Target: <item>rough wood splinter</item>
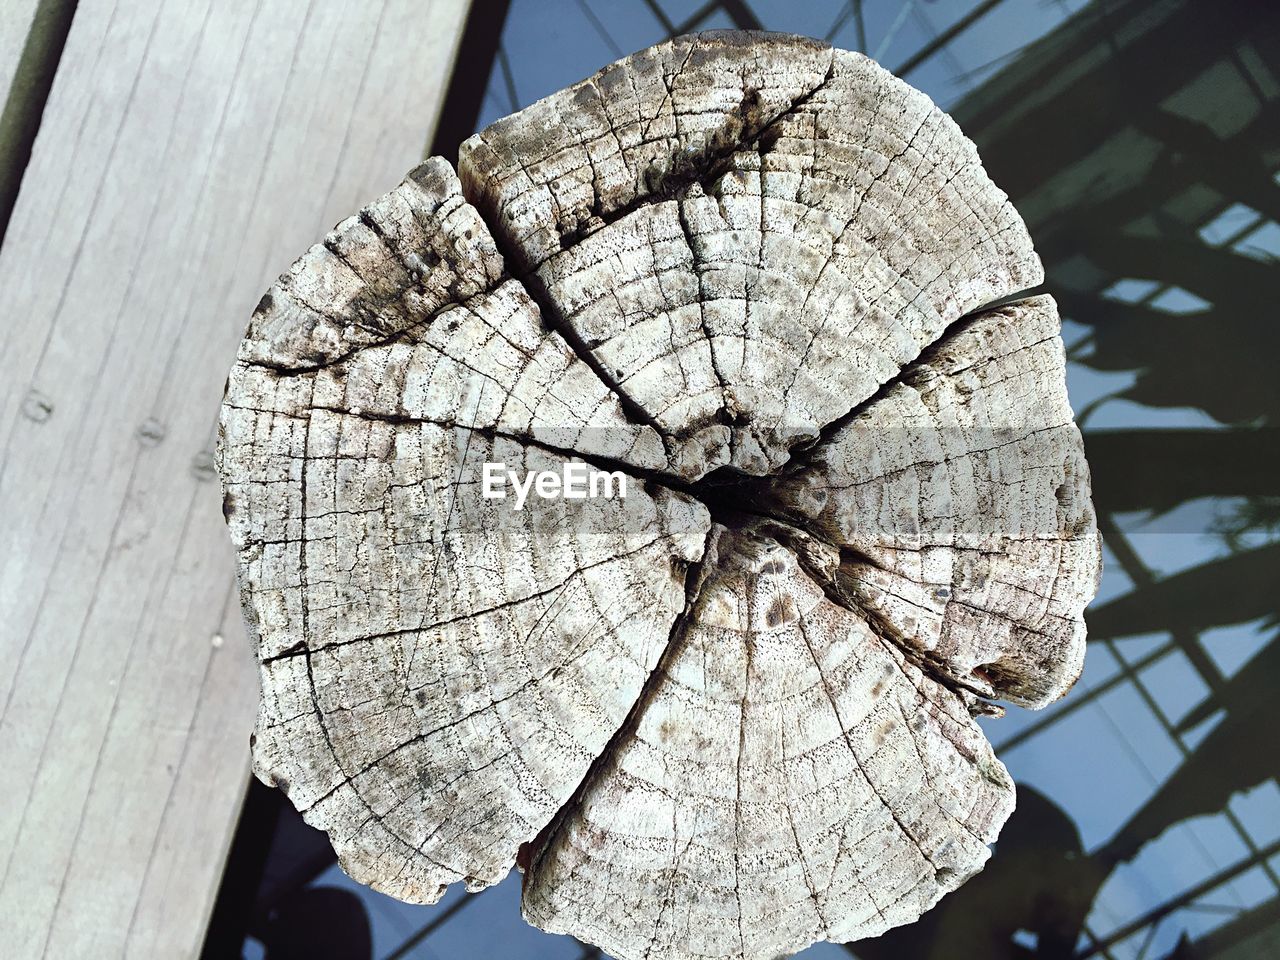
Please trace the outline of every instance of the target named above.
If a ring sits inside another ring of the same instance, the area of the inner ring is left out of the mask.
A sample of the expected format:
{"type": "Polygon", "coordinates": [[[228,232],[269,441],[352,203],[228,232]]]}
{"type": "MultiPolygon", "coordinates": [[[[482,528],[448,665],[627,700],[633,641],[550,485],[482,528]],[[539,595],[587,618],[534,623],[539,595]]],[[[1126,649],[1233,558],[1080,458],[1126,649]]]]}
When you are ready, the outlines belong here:
{"type": "Polygon", "coordinates": [[[238,552],[244,606],[261,662],[262,699],[253,748],[256,775],[286,791],[308,822],[326,831],[352,877],[404,900],[433,903],[456,881],[475,891],[502,880],[521,853],[524,915],[542,929],[572,934],[619,958],[772,958],[820,940],[853,941],[911,921],[980,869],[1015,800],[1012,782],[972,718],[1000,699],[1036,708],[1064,694],[1081,671],[1084,608],[1098,585],[1099,543],[1080,437],[1067,402],[1058,316],[1049,296],[1013,297],[1044,279],[1022,219],[984,173],[973,145],[929,99],[864,57],[794,36],[724,33],[683,37],[637,53],[481,132],[463,144],[458,171],[434,157],[309,250],[260,302],[230,377],[221,416],[225,511],[238,552]],[[627,497],[510,501],[482,496],[481,466],[560,471],[568,460],[628,475],[627,497]]]}

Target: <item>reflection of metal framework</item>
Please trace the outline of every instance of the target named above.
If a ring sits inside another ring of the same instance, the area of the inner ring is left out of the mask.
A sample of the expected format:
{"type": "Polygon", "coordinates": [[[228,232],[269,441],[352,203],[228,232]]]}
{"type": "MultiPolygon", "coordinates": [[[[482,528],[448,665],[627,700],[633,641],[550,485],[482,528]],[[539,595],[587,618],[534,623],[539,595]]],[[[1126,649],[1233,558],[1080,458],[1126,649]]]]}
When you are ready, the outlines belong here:
{"type": "MultiPolygon", "coordinates": [[[[678,24],[672,22],[656,0],[643,0],[670,36],[675,36],[695,30],[699,24],[718,11],[723,10],[739,29],[759,30],[764,28],[762,23],[743,0],[709,0],[678,24]]],[[[579,4],[594,26],[607,37],[607,31],[602,23],[590,10],[586,2],[582,0],[579,4]]],[[[626,52],[619,50],[619,56],[626,52]]]]}
{"type": "MultiPolygon", "coordinates": [[[[887,49],[909,20],[929,27],[911,52],[894,52],[898,72],[935,94],[920,76],[943,59],[954,75],[986,76],[950,107],[965,131],[977,141],[989,170],[1027,218],[1066,316],[1091,323],[1091,332],[1071,344],[1074,363],[1099,370],[1149,367],[1128,394],[1145,409],[1194,405],[1224,420],[1278,422],[1280,406],[1266,393],[1246,415],[1227,416],[1198,395],[1161,393],[1162,366],[1194,364],[1202,359],[1171,337],[1158,348],[1148,335],[1152,323],[1174,323],[1187,316],[1181,277],[1198,273],[1182,254],[1248,259],[1242,245],[1280,218],[1280,136],[1276,135],[1280,81],[1264,64],[1280,64],[1280,15],[1268,4],[1226,2],[1195,12],[1191,0],[982,0],[945,4],[953,19],[934,29],[926,12],[931,0],[906,0],[883,22],[870,23],[872,4],[833,2],[826,39],[865,50],[887,49]],[[994,76],[989,63],[963,64],[954,48],[984,30],[993,30],[992,45],[1018,53],[994,76]],[[1030,33],[1026,16],[1000,28],[999,15],[1016,6],[1045,14],[1030,33]],[[1147,281],[1137,296],[1118,296],[1117,282],[1147,281]],[[1218,113],[1244,119],[1232,130],[1219,125],[1218,113]],[[1241,203],[1256,215],[1239,217],[1241,203]]],[[[1280,840],[1254,836],[1225,802],[1233,782],[1207,798],[1181,800],[1171,793],[1205,761],[1204,723],[1188,729],[1162,707],[1147,673],[1172,658],[1183,660],[1230,719],[1239,695],[1204,646],[1199,627],[1175,621],[1149,632],[1120,606],[1102,604],[1096,643],[1113,656],[1118,669],[995,743],[1002,757],[1034,744],[1065,722],[1096,710],[1124,751],[1108,761],[1136,765],[1145,745],[1131,742],[1107,710],[1106,698],[1126,692],[1176,749],[1180,766],[1163,785],[1149,772],[1150,798],[1117,835],[1088,854],[1110,874],[1168,827],[1198,814],[1220,812],[1245,854],[1174,896],[1135,906],[1102,930],[1082,915],[1076,956],[1128,960],[1148,957],[1164,920],[1181,911],[1216,909],[1205,901],[1253,870],[1270,885],[1261,905],[1236,908],[1228,921],[1169,957],[1254,956],[1257,939],[1280,925],[1280,840]],[[1147,632],[1164,633],[1168,638],[1135,656],[1120,637],[1147,632]]],[[[1100,523],[1113,561],[1108,575],[1127,577],[1131,599],[1161,584],[1127,530],[1123,514],[1142,509],[1167,510],[1199,497],[1276,491],[1274,459],[1254,455],[1247,431],[1212,431],[1216,450],[1239,439],[1249,453],[1230,466],[1255,473],[1223,487],[1176,469],[1179,461],[1145,464],[1121,459],[1148,423],[1134,418],[1118,445],[1087,429],[1098,400],[1081,415],[1096,477],[1152,470],[1133,490],[1099,482],[1100,523]]],[[[451,155],[482,114],[486,95],[502,113],[520,106],[521,69],[537,55],[511,23],[522,2],[477,0],[432,152],[451,155]]],[[[722,24],[748,29],[796,29],[790,3],[765,0],[643,0],[643,7],[668,36],[722,24]]],[[[430,946],[446,924],[478,922],[487,897],[461,896],[429,910],[384,904],[416,927],[380,958],[439,957],[430,946]]],[[[1211,309],[1205,324],[1270,323],[1251,303],[1273,303],[1248,270],[1232,273],[1236,300],[1225,300],[1219,288],[1191,283],[1192,309],[1211,309]]],[[[597,38],[616,57],[634,46],[610,32],[616,8],[586,0],[562,0],[555,11],[566,34],[597,38]]],[[[1253,328],[1270,366],[1277,334],[1253,328]]],[[[1249,785],[1277,775],[1272,769],[1245,778],[1249,785]]],[[[1030,946],[1017,956],[1060,956],[1030,946]]],[[[1268,594],[1261,611],[1276,614],[1276,601],[1268,594]]],[[[598,958],[600,951],[583,945],[579,957],[598,958]]],[[[548,955],[571,958],[575,952],[558,948],[548,955]]],[[[1072,395],[1078,409],[1091,398],[1072,395]]]]}
{"type": "MultiPolygon", "coordinates": [[[[518,94],[513,59],[519,59],[521,36],[513,36],[509,43],[501,38],[501,29],[511,4],[510,0],[477,0],[440,123],[430,153],[452,156],[459,142],[476,128],[487,83],[499,86],[501,113],[513,112],[528,103],[530,98],[518,94]]],[[[872,11],[883,18],[886,6],[865,4],[863,0],[849,0],[834,7],[834,17],[819,31],[807,22],[808,31],[825,40],[875,55],[894,49],[894,57],[900,56],[894,44],[911,26],[925,38],[899,59],[894,72],[905,77],[932,59],[946,59],[953,74],[979,73],[991,64],[977,64],[968,72],[951,55],[948,45],[1009,0],[979,0],[939,30],[925,11],[935,0],[907,0],[893,9],[883,23],[871,23],[872,11]]],[[[666,38],[715,27],[748,30],[798,30],[787,3],[776,0],[711,0],[698,4],[690,0],[640,0],[666,38]]],[[[595,34],[614,58],[626,54],[636,44],[620,41],[611,30],[609,4],[591,6],[592,0],[573,0],[570,9],[555,11],[578,20],[569,27],[580,34],[595,34]]],[[[1053,22],[1067,15],[1070,0],[1044,0],[1046,7],[1059,8],[1053,22]]]]}
{"type": "MultiPolygon", "coordinates": [[[[1222,4],[1211,22],[1182,3],[1100,3],[1034,47],[955,111],[960,124],[978,141],[997,181],[1006,186],[1027,218],[1045,258],[1051,289],[1070,291],[1062,298],[1066,315],[1105,314],[1086,343],[1097,353],[1116,340],[1106,321],[1177,315],[1189,300],[1191,314],[1217,307],[1203,322],[1248,323],[1247,303],[1261,291],[1237,289],[1235,305],[1202,286],[1189,292],[1173,283],[1186,275],[1176,251],[1203,252],[1232,248],[1237,258],[1262,217],[1245,218],[1239,229],[1217,237],[1209,229],[1246,198],[1275,214],[1280,200],[1273,177],[1280,160],[1279,142],[1258,135],[1280,101],[1280,87],[1252,61],[1277,63],[1276,15],[1254,6],[1222,4]],[[1130,277],[1147,281],[1141,294],[1098,311],[1130,277]],[[1233,131],[1213,127],[1219,117],[1234,113],[1254,119],[1233,131]],[[1171,251],[1163,270],[1144,250],[1165,242],[1171,251]],[[1236,89],[1226,78],[1235,75],[1245,81],[1236,89]]],[[[1074,713],[1097,707],[1100,697],[1123,685],[1134,692],[1181,756],[1180,774],[1197,764],[1193,734],[1163,710],[1142,672],[1167,657],[1183,657],[1220,708],[1229,706],[1228,681],[1205,649],[1197,630],[1174,622],[1167,641],[1139,657],[1129,656],[1115,638],[1141,630],[1111,629],[1098,638],[1119,665],[1118,673],[1091,689],[1078,691],[1055,711],[996,745],[1002,753],[1049,730],[1074,713]]],[[[1276,843],[1259,845],[1226,803],[1232,785],[1223,785],[1221,813],[1246,855],[1100,937],[1087,923],[1080,957],[1144,956],[1162,921],[1257,867],[1271,888],[1270,900],[1230,924],[1243,936],[1276,911],[1280,884],[1274,862],[1276,843]]],[[[1139,505],[1107,502],[1104,486],[1099,492],[1100,525],[1113,559],[1138,594],[1158,582],[1113,511],[1139,505]]],[[[1125,841],[1128,857],[1177,820],[1150,814],[1169,787],[1152,782],[1152,797],[1127,825],[1138,835],[1125,841]]],[[[1170,502],[1149,504],[1154,510],[1207,491],[1174,491],[1170,502]]],[[[1141,470],[1139,463],[1094,464],[1097,469],[1141,470]]],[[[1232,938],[1225,927],[1212,935],[1222,950],[1232,938]]],[[[1212,812],[1188,801],[1185,816],[1212,812]]],[[[1274,425],[1275,410],[1256,410],[1274,425]]],[[[1209,956],[1207,940],[1193,955],[1209,956]]],[[[1152,476],[1152,487],[1174,478],[1152,476]]],[[[1176,400],[1196,406],[1194,394],[1176,400]]],[[[1175,358],[1194,365],[1195,355],[1175,358]]],[[[1169,404],[1155,394],[1147,402],[1169,404]]]]}

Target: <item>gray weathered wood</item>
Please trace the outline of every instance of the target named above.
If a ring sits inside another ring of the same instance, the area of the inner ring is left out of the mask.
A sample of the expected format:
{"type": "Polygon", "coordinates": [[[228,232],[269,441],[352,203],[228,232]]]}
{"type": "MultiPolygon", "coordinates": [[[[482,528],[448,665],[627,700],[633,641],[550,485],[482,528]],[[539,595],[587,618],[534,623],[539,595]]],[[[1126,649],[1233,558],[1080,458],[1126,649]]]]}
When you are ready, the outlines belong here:
{"type": "Polygon", "coordinates": [[[913,920],[979,869],[1013,805],[1013,783],[972,719],[1001,697],[1036,707],[1067,691],[1082,665],[1084,605],[1097,587],[1098,543],[1079,435],[1070,418],[1055,307],[1047,296],[988,307],[1043,280],[1020,217],[983,172],[972,144],[923,96],[861,56],[781,35],[707,34],[644,50],[484,131],[463,145],[458,174],[437,157],[336,229],[275,283],[256,309],[227,386],[219,457],[246,614],[258,647],[263,693],[255,736],[254,769],[327,833],[351,876],[403,899],[434,903],[454,881],[478,890],[525,866],[524,913],[534,924],[596,943],[617,958],[770,958],[820,940],[855,940],[913,920]],[[533,471],[580,463],[631,477],[626,498],[529,500],[524,509],[482,495],[485,463],[533,471]]]}
{"type": "Polygon", "coordinates": [[[184,957],[197,956],[246,780],[255,681],[243,634],[213,464],[214,413],[247,316],[271,277],[345,211],[388,188],[419,157],[436,115],[466,9],[462,0],[397,0],[366,4],[184,0],[80,4],[0,258],[0,516],[0,679],[4,694],[0,738],[0,919],[5,957],[184,957]]]}
{"type": "Polygon", "coordinates": [[[8,98],[25,42],[39,6],[39,0],[9,0],[0,6],[0,109],[8,98]]]}

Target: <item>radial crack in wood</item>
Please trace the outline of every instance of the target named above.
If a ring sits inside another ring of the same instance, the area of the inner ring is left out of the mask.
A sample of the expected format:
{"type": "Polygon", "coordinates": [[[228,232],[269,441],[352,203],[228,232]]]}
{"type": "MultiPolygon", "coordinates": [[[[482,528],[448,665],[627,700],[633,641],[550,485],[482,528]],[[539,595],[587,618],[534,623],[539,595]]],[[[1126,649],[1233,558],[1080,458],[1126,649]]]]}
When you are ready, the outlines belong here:
{"type": "Polygon", "coordinates": [[[336,229],[285,273],[257,307],[226,388],[218,463],[263,685],[253,767],[328,834],[351,876],[403,899],[433,903],[457,880],[476,890],[502,879],[523,850],[527,918],[598,944],[618,958],[769,958],[816,941],[864,938],[913,919],[979,869],[1014,800],[1011,781],[971,718],[997,696],[1036,707],[1067,690],[1083,657],[1083,608],[1097,587],[1098,542],[1081,442],[1067,405],[1056,310],[1045,296],[990,310],[986,305],[1041,282],[1041,269],[1019,216],[984,174],[972,145],[929,100],[863,57],[795,37],[722,33],[680,38],[636,54],[478,134],[463,147],[459,176],[437,157],[336,229]],[[583,472],[604,478],[605,496],[562,496],[583,472]]]}
{"type": "Polygon", "coordinates": [[[620,959],[680,957],[773,958],[822,940],[846,941],[871,936],[913,919],[979,869],[1013,805],[1013,784],[955,692],[934,682],[871,630],[858,614],[832,603],[787,547],[753,530],[733,530],[717,525],[705,560],[706,572],[671,659],[632,732],[595,772],[580,801],[556,824],[533,866],[524,899],[527,918],[540,927],[584,937],[620,959]]]}
{"type": "Polygon", "coordinates": [[[898,380],[829,434],[825,442],[769,482],[772,502],[805,526],[846,549],[838,580],[859,605],[890,626],[903,642],[943,664],[948,674],[987,695],[1038,708],[1063,695],[1080,675],[1085,649],[1083,610],[1098,588],[1100,546],[1081,439],[1067,399],[1060,328],[1054,300],[1042,295],[977,315],[943,338],[898,380]]]}
{"type": "Polygon", "coordinates": [[[833,50],[794,37],[713,34],[675,40],[625,60],[484,130],[462,145],[460,169],[466,195],[488,216],[502,245],[631,400],[665,433],[694,446],[693,458],[763,476],[785,462],[791,448],[868,397],[964,313],[1043,281],[1043,271],[1020,217],[983,171],[973,145],[929,99],[860,54],[833,50]]]}
{"type": "Polygon", "coordinates": [[[460,878],[476,889],[502,879],[517,846],[532,839],[570,795],[640,692],[684,603],[684,568],[700,556],[709,520],[703,505],[667,488],[634,489],[626,499],[537,501],[520,514],[477,493],[486,461],[524,472],[562,469],[569,456],[545,444],[553,440],[581,456],[609,454],[642,465],[661,462],[662,448],[649,430],[626,422],[614,397],[559,338],[541,327],[536,309],[517,283],[505,280],[486,227],[460,197],[452,172],[437,159],[311,250],[267,295],[250,326],[222,408],[220,455],[228,520],[240,557],[245,606],[262,662],[262,706],[255,735],[255,771],[286,790],[311,824],[327,830],[348,873],[401,898],[430,902],[460,878]]]}

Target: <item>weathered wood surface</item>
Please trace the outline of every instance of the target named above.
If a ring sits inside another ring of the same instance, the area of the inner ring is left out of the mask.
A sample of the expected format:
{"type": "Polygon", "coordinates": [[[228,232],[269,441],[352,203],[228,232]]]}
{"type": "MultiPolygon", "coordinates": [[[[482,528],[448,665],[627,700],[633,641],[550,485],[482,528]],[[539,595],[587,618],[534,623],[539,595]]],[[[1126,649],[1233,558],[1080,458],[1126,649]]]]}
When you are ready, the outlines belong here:
{"type": "Polygon", "coordinates": [[[214,414],[247,314],[272,276],[345,211],[392,186],[428,142],[467,6],[460,0],[397,0],[366,4],[183,0],[80,4],[0,258],[0,446],[0,670],[4,709],[0,732],[1,954],[14,957],[180,957],[197,955],[246,780],[255,679],[243,632],[213,466],[214,414]]]}
{"type": "Polygon", "coordinates": [[[40,0],[6,0],[0,7],[0,109],[4,104],[9,94],[28,33],[31,28],[40,0]]]}
{"type": "Polygon", "coordinates": [[[912,920],[979,869],[1013,804],[1013,784],[972,719],[1000,697],[1036,707],[1066,692],[1083,663],[1082,609],[1096,588],[1099,547],[1079,435],[1067,404],[1055,306],[1047,296],[987,307],[1042,281],[1022,220],[983,172],[972,144],[925,98],[863,57],[792,37],[717,33],[645,50],[473,137],[463,148],[458,175],[437,157],[314,246],[259,303],[227,386],[219,458],[247,616],[258,646],[263,695],[255,736],[254,769],[328,834],[353,877],[401,898],[432,903],[455,881],[476,890],[501,880],[522,852],[525,914],[535,925],[589,939],[617,958],[773,957],[818,940],[856,940],[912,920]],[[581,461],[634,479],[623,499],[497,501],[481,495],[485,463],[531,471],[581,461]]]}

